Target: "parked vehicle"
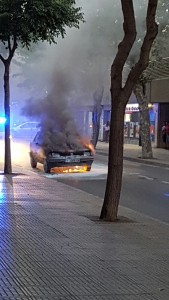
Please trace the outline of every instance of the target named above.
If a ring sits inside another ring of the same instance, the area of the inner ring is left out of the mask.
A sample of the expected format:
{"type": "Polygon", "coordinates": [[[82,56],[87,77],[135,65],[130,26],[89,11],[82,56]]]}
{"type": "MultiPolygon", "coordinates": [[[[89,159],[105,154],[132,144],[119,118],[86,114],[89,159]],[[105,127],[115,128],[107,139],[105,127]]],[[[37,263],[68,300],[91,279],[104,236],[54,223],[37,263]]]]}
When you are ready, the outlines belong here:
{"type": "Polygon", "coordinates": [[[50,173],[51,169],[54,168],[58,168],[60,171],[65,172],[88,171],[90,171],[94,159],[94,155],[90,146],[88,147],[82,146],[82,148],[78,149],[69,149],[65,150],[63,149],[62,151],[57,149],[53,150],[47,149],[42,145],[41,138],[41,133],[38,132],[35,137],[33,141],[30,144],[30,161],[32,169],[37,167],[37,163],[39,163],[43,164],[45,173],[50,173]]]}
{"type": "Polygon", "coordinates": [[[32,139],[38,131],[38,127],[39,123],[37,122],[26,122],[24,123],[23,123],[13,128],[12,127],[11,134],[12,138],[27,140],[32,140],[32,139]]]}

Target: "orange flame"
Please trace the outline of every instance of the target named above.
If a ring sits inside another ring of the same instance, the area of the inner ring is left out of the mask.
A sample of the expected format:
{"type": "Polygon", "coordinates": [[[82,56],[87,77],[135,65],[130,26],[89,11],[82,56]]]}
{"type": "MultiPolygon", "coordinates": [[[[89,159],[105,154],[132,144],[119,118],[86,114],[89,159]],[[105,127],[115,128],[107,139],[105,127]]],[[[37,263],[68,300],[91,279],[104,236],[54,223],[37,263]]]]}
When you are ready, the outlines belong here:
{"type": "Polygon", "coordinates": [[[81,140],[81,144],[85,146],[87,148],[91,150],[93,155],[96,153],[96,150],[95,150],[93,145],[88,138],[84,137],[82,137],[81,140]]]}
{"type": "Polygon", "coordinates": [[[68,173],[66,174],[71,173],[82,173],[87,172],[87,166],[73,166],[71,167],[55,167],[51,169],[51,172],[54,173],[68,173]]]}

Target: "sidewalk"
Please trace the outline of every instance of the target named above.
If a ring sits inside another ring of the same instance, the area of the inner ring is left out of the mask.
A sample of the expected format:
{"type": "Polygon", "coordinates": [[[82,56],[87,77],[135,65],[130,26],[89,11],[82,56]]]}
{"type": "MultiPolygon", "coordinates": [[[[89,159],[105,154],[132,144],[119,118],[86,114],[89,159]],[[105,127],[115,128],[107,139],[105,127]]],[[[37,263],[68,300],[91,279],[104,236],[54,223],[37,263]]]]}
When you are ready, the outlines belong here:
{"type": "MultiPolygon", "coordinates": [[[[127,160],[134,161],[147,164],[156,165],[160,166],[169,167],[169,150],[157,148],[153,148],[153,159],[142,159],[141,156],[142,147],[138,146],[139,145],[128,144],[124,144],[124,159],[127,160]]],[[[97,145],[96,149],[96,153],[106,155],[108,155],[108,150],[109,144],[104,142],[98,142],[97,145]]]]}
{"type": "Polygon", "coordinates": [[[24,300],[28,299],[37,300],[158,300],[169,300],[169,226],[137,213],[131,210],[120,207],[119,214],[125,218],[123,223],[106,223],[98,220],[103,200],[81,191],[58,182],[53,179],[49,179],[30,171],[23,174],[19,168],[15,168],[16,175],[0,176],[0,296],[0,300],[24,300]]]}

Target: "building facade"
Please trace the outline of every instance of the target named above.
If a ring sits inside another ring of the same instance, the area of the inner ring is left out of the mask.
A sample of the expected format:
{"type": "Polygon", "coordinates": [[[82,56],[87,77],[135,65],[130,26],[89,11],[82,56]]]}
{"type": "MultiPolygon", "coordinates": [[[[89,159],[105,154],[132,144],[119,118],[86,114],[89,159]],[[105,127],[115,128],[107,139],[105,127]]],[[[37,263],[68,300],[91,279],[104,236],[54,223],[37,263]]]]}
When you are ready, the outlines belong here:
{"type": "Polygon", "coordinates": [[[162,136],[162,128],[163,124],[165,121],[169,122],[169,78],[159,78],[161,79],[152,80],[152,82],[148,84],[148,96],[153,106],[155,111],[156,127],[156,140],[155,138],[156,144],[155,142],[156,147],[161,148],[165,148],[165,144],[163,143],[162,136]]]}

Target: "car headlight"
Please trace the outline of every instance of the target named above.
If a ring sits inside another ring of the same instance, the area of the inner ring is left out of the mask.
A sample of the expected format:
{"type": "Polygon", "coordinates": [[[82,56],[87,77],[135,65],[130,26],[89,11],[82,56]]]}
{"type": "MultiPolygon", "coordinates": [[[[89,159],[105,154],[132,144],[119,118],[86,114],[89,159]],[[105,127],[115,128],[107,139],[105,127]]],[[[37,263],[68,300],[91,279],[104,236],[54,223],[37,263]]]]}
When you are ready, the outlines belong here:
{"type": "Polygon", "coordinates": [[[90,156],[90,152],[85,152],[84,155],[85,157],[90,156]]]}
{"type": "Polygon", "coordinates": [[[59,158],[60,156],[60,154],[56,153],[52,153],[52,157],[55,158],[59,158]]]}

